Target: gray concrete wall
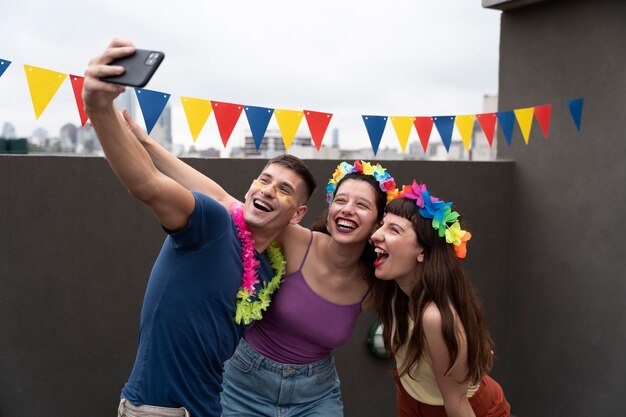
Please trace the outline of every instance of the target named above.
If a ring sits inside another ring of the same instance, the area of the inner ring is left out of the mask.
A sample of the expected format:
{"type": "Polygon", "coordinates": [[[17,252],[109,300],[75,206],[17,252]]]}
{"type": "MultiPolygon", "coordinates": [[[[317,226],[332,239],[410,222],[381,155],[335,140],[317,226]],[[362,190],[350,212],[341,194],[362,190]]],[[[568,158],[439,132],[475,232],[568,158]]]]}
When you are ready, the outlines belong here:
{"type": "Polygon", "coordinates": [[[623,130],[626,117],[626,3],[622,0],[553,0],[504,12],[501,20],[500,71],[500,110],[553,103],[553,114],[548,141],[544,140],[536,122],[527,147],[517,127],[510,150],[500,141],[499,150],[503,156],[516,159],[513,209],[512,254],[510,314],[511,345],[507,388],[515,416],[522,417],[624,415],[622,397],[626,383],[626,316],[625,312],[626,280],[626,226],[622,209],[626,201],[626,138],[623,130]],[[577,133],[564,101],[584,96],[582,131],[577,133]]]}
{"type": "MultiPolygon", "coordinates": [[[[109,417],[115,414],[119,392],[129,373],[134,359],[140,310],[147,277],[165,235],[148,209],[128,195],[103,158],[18,156],[0,155],[0,416],[109,417]]],[[[512,162],[485,163],[401,162],[383,162],[400,183],[415,177],[427,183],[434,194],[454,202],[462,211],[468,228],[473,234],[466,266],[484,303],[493,336],[498,347],[498,357],[493,374],[506,388],[512,381],[507,376],[511,355],[508,340],[508,275],[510,258],[513,169],[512,162]]],[[[347,417],[395,416],[395,393],[389,372],[393,363],[372,357],[365,346],[365,339],[374,314],[362,314],[351,341],[336,353],[347,417]]],[[[191,160],[187,161],[219,182],[234,195],[242,197],[250,182],[266,162],[259,160],[191,160]]],[[[338,161],[307,161],[321,184],[311,200],[310,211],[303,223],[308,225],[325,208],[323,187],[338,161]]]]}

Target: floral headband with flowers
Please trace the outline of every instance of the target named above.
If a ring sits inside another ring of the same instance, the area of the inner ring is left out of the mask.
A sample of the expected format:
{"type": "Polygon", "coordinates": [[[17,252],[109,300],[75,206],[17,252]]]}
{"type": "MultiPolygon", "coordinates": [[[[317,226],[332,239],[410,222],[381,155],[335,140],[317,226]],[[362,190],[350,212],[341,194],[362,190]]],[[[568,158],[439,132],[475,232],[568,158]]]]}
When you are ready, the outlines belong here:
{"type": "Polygon", "coordinates": [[[341,162],[337,167],[328,183],[326,190],[326,202],[331,203],[338,183],[347,175],[353,173],[360,173],[364,175],[372,175],[378,183],[381,190],[387,194],[387,202],[392,200],[399,194],[393,177],[379,164],[373,165],[369,162],[356,160],[353,165],[346,162],[341,162]]]}
{"type": "Polygon", "coordinates": [[[418,184],[414,179],[412,185],[404,185],[395,198],[402,198],[414,200],[419,209],[419,214],[426,219],[432,219],[432,227],[437,230],[440,237],[445,237],[446,242],[453,245],[457,258],[464,259],[467,253],[466,244],[472,237],[471,233],[462,229],[458,220],[459,213],[451,209],[452,202],[444,202],[435,197],[430,195],[425,184],[418,184]]]}

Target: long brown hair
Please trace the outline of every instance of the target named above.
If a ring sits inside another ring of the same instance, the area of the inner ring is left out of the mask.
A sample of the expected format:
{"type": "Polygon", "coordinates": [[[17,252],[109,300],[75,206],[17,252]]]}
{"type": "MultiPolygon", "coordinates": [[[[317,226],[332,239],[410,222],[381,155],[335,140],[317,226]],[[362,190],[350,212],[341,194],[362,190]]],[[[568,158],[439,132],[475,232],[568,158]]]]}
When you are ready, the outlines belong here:
{"type": "Polygon", "coordinates": [[[432,302],[438,307],[442,317],[442,330],[446,346],[450,353],[450,361],[446,374],[451,371],[459,352],[459,342],[456,333],[454,309],[464,328],[468,350],[468,373],[463,381],[476,385],[492,367],[494,345],[488,331],[478,299],[465,272],[455,254],[453,247],[442,238],[432,226],[432,220],[423,218],[419,213],[415,201],[406,199],[397,199],[388,204],[385,211],[406,218],[411,222],[417,236],[418,243],[424,248],[424,261],[415,269],[415,284],[410,295],[406,295],[395,282],[378,280],[374,288],[377,310],[383,325],[383,336],[387,350],[394,355],[405,343],[407,347],[404,363],[399,364],[399,375],[405,375],[419,361],[424,352],[426,342],[422,326],[422,316],[427,305],[432,302]],[[416,321],[413,330],[409,332],[409,308],[412,308],[416,321]]]}

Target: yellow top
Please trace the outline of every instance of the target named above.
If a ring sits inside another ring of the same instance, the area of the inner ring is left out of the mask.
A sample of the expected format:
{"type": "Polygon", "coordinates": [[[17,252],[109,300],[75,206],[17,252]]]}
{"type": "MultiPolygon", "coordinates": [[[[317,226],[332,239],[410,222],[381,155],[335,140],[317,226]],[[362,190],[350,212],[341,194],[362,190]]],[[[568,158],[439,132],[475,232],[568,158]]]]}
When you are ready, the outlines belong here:
{"type": "MultiPolygon", "coordinates": [[[[425,348],[418,365],[414,365],[407,374],[400,377],[401,384],[410,396],[418,401],[426,404],[444,406],[443,398],[437,384],[433,369],[431,357],[425,348]]],[[[406,344],[399,348],[395,356],[396,365],[399,367],[403,364],[406,353],[406,344]]],[[[479,387],[479,383],[478,385],[468,387],[467,396],[472,397],[479,387]]],[[[409,317],[409,332],[412,330],[414,323],[409,317]]]]}

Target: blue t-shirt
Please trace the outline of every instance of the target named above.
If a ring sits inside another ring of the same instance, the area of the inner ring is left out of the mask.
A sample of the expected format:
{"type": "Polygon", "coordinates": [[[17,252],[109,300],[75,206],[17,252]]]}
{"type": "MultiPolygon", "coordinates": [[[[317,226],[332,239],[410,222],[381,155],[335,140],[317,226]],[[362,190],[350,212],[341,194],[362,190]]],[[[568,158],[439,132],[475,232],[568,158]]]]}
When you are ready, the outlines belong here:
{"type": "MultiPolygon", "coordinates": [[[[121,395],[135,405],[150,405],[166,407],[186,407],[193,417],[221,416],[220,395],[224,362],[231,357],[244,330],[234,322],[237,292],[241,284],[243,269],[241,257],[241,246],[233,218],[223,206],[206,195],[194,192],[196,202],[194,210],[185,228],[167,236],[149,278],[142,310],[137,355],[133,369],[121,395]]],[[[257,255],[260,262],[259,279],[270,280],[273,272],[266,257],[257,255]]]]}

